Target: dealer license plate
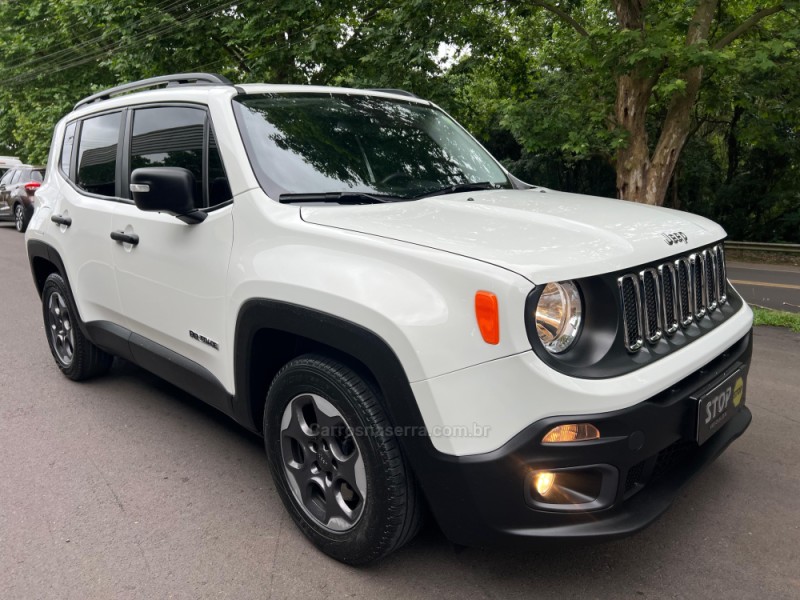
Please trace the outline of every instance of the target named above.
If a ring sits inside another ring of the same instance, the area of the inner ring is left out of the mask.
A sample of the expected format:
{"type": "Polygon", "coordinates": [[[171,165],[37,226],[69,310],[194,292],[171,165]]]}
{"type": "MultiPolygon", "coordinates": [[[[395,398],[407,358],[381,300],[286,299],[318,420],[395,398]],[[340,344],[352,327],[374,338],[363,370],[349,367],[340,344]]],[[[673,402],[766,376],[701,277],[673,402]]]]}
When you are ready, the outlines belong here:
{"type": "Polygon", "coordinates": [[[726,424],[739,410],[744,403],[745,395],[745,384],[746,374],[744,369],[738,369],[697,399],[697,422],[696,437],[698,444],[703,444],[726,424]]]}

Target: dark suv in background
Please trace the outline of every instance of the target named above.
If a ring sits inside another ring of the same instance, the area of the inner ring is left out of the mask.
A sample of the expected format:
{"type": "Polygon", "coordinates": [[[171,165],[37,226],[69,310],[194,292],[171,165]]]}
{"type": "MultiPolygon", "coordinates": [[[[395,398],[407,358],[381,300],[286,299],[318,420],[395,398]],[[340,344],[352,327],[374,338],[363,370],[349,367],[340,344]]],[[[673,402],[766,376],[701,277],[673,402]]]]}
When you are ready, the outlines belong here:
{"type": "Polygon", "coordinates": [[[26,230],[34,209],[33,202],[34,195],[44,178],[46,169],[42,166],[21,165],[10,169],[0,178],[0,220],[13,220],[17,231],[22,232],[26,230]]]}

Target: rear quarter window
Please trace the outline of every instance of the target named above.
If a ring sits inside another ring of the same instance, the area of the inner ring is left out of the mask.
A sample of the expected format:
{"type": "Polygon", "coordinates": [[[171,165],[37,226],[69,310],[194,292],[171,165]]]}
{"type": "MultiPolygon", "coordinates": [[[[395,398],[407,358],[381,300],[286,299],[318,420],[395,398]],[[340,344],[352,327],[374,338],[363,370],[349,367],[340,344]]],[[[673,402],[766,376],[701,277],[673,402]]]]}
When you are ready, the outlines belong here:
{"type": "Polygon", "coordinates": [[[62,145],[60,161],[60,166],[61,170],[68,178],[72,178],[71,168],[75,133],[76,127],[76,123],[74,122],[67,125],[62,145]]]}

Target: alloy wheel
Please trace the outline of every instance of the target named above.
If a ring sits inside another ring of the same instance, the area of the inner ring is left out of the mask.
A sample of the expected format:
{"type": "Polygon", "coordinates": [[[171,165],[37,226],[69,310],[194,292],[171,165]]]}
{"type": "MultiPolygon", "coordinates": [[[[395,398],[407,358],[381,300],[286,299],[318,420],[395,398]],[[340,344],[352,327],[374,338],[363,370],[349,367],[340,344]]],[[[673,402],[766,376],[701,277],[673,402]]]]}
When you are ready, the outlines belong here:
{"type": "Polygon", "coordinates": [[[72,365],[75,349],[75,338],[73,325],[65,298],[59,292],[53,291],[48,298],[48,331],[53,349],[59,361],[65,366],[72,365]]]}
{"type": "Polygon", "coordinates": [[[24,220],[24,210],[23,205],[17,204],[14,211],[15,221],[15,227],[18,232],[22,232],[23,228],[24,220]]]}
{"type": "Polygon", "coordinates": [[[281,447],[284,470],[294,498],[308,515],[321,527],[334,532],[344,532],[354,527],[363,513],[367,495],[367,482],[364,461],[351,429],[342,414],[327,400],[316,394],[302,394],[293,398],[284,409],[281,424],[281,447]]]}

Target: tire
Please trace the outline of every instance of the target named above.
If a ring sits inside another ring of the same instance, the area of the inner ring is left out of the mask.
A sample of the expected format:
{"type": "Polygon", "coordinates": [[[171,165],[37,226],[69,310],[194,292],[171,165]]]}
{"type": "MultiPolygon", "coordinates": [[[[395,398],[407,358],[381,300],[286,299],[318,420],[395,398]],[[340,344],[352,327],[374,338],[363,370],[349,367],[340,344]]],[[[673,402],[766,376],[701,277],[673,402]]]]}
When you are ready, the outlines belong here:
{"type": "Polygon", "coordinates": [[[275,484],[286,508],[301,531],[321,550],[337,560],[352,565],[364,565],[379,559],[398,549],[413,538],[421,526],[421,496],[410,470],[379,401],[379,394],[373,385],[347,366],[325,356],[309,354],[297,358],[286,364],[276,376],[268,392],[264,416],[265,446],[275,484]]]}
{"type": "Polygon", "coordinates": [[[21,233],[25,232],[29,223],[30,218],[26,211],[24,206],[20,203],[16,203],[14,206],[14,221],[16,230],[21,233]]]}
{"type": "Polygon", "coordinates": [[[98,348],[87,339],[82,332],[76,307],[68,287],[60,274],[54,273],[47,278],[43,287],[42,302],[44,323],[49,346],[57,365],[64,375],[73,380],[78,381],[105,374],[109,369],[113,361],[113,356],[98,348]]]}

